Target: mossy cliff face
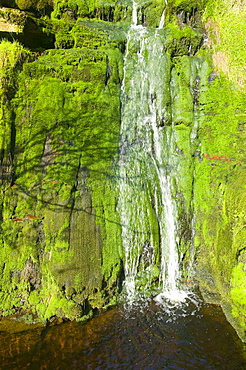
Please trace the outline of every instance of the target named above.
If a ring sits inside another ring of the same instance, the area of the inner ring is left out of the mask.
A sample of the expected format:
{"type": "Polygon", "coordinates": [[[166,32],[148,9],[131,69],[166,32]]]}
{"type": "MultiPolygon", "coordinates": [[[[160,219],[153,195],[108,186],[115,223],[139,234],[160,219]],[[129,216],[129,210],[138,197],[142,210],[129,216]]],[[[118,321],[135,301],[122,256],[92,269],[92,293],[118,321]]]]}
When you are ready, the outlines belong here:
{"type": "MultiPolygon", "coordinates": [[[[1,199],[1,309],[4,316],[20,310],[30,310],[41,319],[47,319],[53,316],[72,318],[88,317],[95,309],[114,303],[120,290],[124,273],[122,267],[121,227],[116,208],[117,202],[116,169],[120,123],[120,88],[123,75],[123,54],[125,49],[127,28],[124,23],[112,23],[109,15],[106,23],[100,14],[111,14],[103,4],[91,4],[92,13],[88,14],[83,10],[83,2],[55,3],[52,18],[42,18],[39,8],[33,5],[29,8],[35,13],[28,13],[24,27],[29,26],[28,34],[15,34],[16,39],[31,47],[31,52],[17,42],[2,41],[1,48],[2,73],[1,80],[1,166],[2,170],[1,199]],[[38,30],[40,35],[53,35],[55,49],[44,50],[44,44],[33,45],[28,37],[38,30]],[[79,19],[83,15],[94,19],[79,19]],[[74,16],[69,16],[74,8],[74,16]],[[30,24],[35,24],[33,30],[30,24]]],[[[187,26],[182,32],[177,25],[170,24],[166,34],[167,52],[174,57],[185,55],[191,49],[193,54],[199,47],[202,36],[187,26]]],[[[139,9],[139,22],[155,27],[160,18],[164,8],[163,4],[154,2],[139,9]]],[[[126,4],[119,9],[118,20],[127,22],[131,20],[132,4],[126,4]]],[[[2,11],[12,14],[10,9],[2,11]]],[[[26,8],[18,3],[20,9],[26,8]]],[[[4,28],[3,36],[7,35],[4,28]]]]}
{"type": "Polygon", "coordinates": [[[196,159],[194,182],[194,199],[196,236],[195,243],[197,250],[197,276],[200,282],[200,288],[207,300],[221,304],[228,319],[233,324],[241,338],[245,341],[246,307],[245,281],[246,277],[245,266],[245,146],[245,119],[246,115],[245,92],[245,50],[242,39],[245,35],[245,22],[241,20],[246,10],[246,2],[209,1],[204,18],[209,37],[207,43],[211,57],[211,61],[207,76],[210,82],[208,87],[201,87],[200,98],[199,148],[200,158],[196,159]]]}
{"type": "Polygon", "coordinates": [[[119,89],[122,71],[122,56],[119,50],[102,50],[88,49],[50,50],[36,59],[36,55],[26,51],[17,43],[2,42],[1,46],[2,78],[1,162],[2,166],[1,207],[1,310],[5,315],[13,312],[20,308],[30,309],[42,319],[55,315],[63,317],[74,318],[90,314],[94,308],[109,304],[112,298],[117,296],[122,276],[120,230],[115,209],[115,186],[110,169],[117,151],[120,116],[119,89]]]}
{"type": "MultiPolygon", "coordinates": [[[[31,310],[43,319],[55,316],[74,318],[84,317],[99,308],[112,303],[121,288],[124,273],[120,218],[117,212],[117,159],[120,124],[120,91],[123,75],[123,59],[126,43],[126,36],[132,16],[132,3],[72,0],[40,2],[17,1],[10,6],[24,10],[29,9],[26,22],[29,37],[34,30],[29,24],[35,24],[40,36],[49,40],[49,48],[46,44],[32,45],[24,33],[14,36],[25,45],[4,41],[1,45],[1,163],[2,167],[1,204],[1,308],[4,316],[22,308],[31,310]],[[32,51],[25,49],[26,44],[32,51]]],[[[174,130],[176,150],[175,175],[172,186],[179,218],[179,252],[186,278],[192,261],[196,261],[197,279],[205,299],[221,303],[230,321],[236,328],[241,338],[245,340],[245,236],[245,155],[244,151],[246,114],[244,93],[245,79],[243,37],[245,26],[241,16],[245,3],[215,0],[200,1],[172,0],[167,3],[162,1],[138,2],[138,24],[156,29],[164,13],[163,41],[166,57],[164,116],[160,124],[174,130]],[[241,26],[236,43],[227,35],[237,35],[236,28],[241,26]]],[[[158,278],[160,259],[158,248],[160,241],[156,236],[156,264],[154,280],[158,278]]],[[[133,65],[139,46],[129,45],[133,65]]],[[[153,224],[157,224],[153,211],[153,224]]]]}

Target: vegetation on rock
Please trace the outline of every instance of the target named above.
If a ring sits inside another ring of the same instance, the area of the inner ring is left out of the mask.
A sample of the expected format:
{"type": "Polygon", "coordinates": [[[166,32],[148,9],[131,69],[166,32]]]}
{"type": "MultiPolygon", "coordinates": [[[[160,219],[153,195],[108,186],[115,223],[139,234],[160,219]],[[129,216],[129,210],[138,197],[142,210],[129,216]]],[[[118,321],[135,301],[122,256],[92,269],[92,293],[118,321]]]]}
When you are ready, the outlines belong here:
{"type": "MultiPolygon", "coordinates": [[[[7,315],[22,309],[31,310],[42,320],[55,316],[72,318],[87,318],[96,309],[115,303],[124,278],[121,227],[117,211],[117,161],[121,114],[120,89],[123,76],[123,56],[125,51],[127,30],[131,21],[132,2],[68,0],[16,0],[12,7],[35,12],[29,16],[29,31],[52,35],[54,48],[37,45],[29,50],[19,42],[2,40],[0,47],[0,130],[1,194],[0,297],[2,314],[7,315]]],[[[162,15],[165,10],[165,26],[162,30],[166,56],[166,76],[165,125],[174,125],[179,163],[175,185],[180,227],[180,252],[185,270],[189,264],[194,243],[198,282],[205,299],[220,303],[242,339],[245,340],[246,311],[245,306],[246,257],[245,196],[245,129],[246,105],[245,93],[246,75],[244,42],[246,35],[245,17],[246,1],[218,0],[195,1],[175,0],[165,2],[156,0],[151,2],[138,2],[138,23],[154,29],[158,26],[162,15]]],[[[156,255],[156,268],[152,275],[157,279],[159,259],[156,255]]],[[[26,23],[25,12],[17,22],[26,23]]],[[[133,62],[136,51],[130,44],[133,62]]]]}

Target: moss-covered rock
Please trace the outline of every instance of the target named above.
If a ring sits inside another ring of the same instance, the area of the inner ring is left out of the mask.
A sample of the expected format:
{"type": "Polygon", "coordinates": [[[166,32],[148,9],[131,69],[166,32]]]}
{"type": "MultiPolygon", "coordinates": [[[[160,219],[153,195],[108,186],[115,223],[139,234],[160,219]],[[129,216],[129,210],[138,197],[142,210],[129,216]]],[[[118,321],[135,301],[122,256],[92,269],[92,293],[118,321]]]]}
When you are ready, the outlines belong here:
{"type": "Polygon", "coordinates": [[[23,32],[24,27],[26,22],[27,16],[25,13],[20,11],[16,9],[4,8],[0,8],[0,32],[10,32],[19,33],[23,32]]]}
{"type": "MultiPolygon", "coordinates": [[[[197,276],[200,282],[200,287],[206,299],[221,304],[228,319],[236,329],[241,338],[245,341],[245,307],[243,302],[244,272],[244,257],[245,239],[244,235],[245,193],[244,185],[245,175],[245,137],[245,118],[246,114],[245,95],[242,89],[243,83],[234,72],[236,68],[240,71],[245,62],[238,62],[245,50],[240,47],[239,56],[232,59],[234,52],[235,45],[240,46],[240,37],[238,43],[236,39],[224,42],[224,37],[227,33],[234,32],[234,20],[229,21],[233,10],[235,20],[235,10],[240,2],[235,2],[233,7],[226,1],[207,1],[206,15],[210,17],[208,23],[209,27],[209,36],[207,44],[210,48],[211,61],[204,70],[199,97],[199,129],[198,133],[200,141],[199,151],[201,156],[196,158],[194,185],[194,202],[196,218],[196,232],[195,243],[197,247],[197,276]],[[242,299],[238,299],[240,290],[242,299]],[[212,70],[214,65],[217,71],[212,70]]],[[[238,20],[240,24],[240,14],[238,20]]]]}
{"type": "MultiPolygon", "coordinates": [[[[2,315],[7,315],[23,308],[36,312],[41,320],[56,316],[72,318],[89,318],[94,309],[113,303],[119,292],[124,274],[120,219],[117,210],[117,158],[121,115],[120,90],[123,74],[123,56],[126,45],[126,36],[132,21],[132,2],[65,0],[45,1],[20,0],[8,4],[13,8],[28,9],[33,14],[9,9],[1,9],[0,15],[7,26],[14,24],[19,27],[17,33],[12,35],[30,50],[16,42],[3,41],[0,45],[0,60],[1,126],[0,130],[1,194],[0,208],[1,214],[0,293],[2,315]]],[[[139,1],[137,5],[137,24],[149,28],[153,35],[163,19],[164,28],[158,31],[162,42],[165,65],[163,76],[166,94],[163,98],[163,117],[158,124],[172,130],[175,138],[175,177],[172,181],[173,196],[176,200],[178,219],[179,252],[185,277],[195,254],[197,277],[201,290],[206,300],[221,304],[228,318],[244,341],[245,337],[246,314],[245,309],[245,158],[245,47],[244,1],[214,0],[198,1],[174,0],[166,2],[157,1],[139,1]]],[[[139,257],[138,288],[158,280],[160,259],[159,234],[155,234],[154,264],[149,271],[145,261],[143,248],[139,257]]],[[[153,211],[149,193],[145,200],[148,219],[138,221],[157,229],[157,218],[153,211]]],[[[137,42],[128,43],[128,58],[133,72],[140,46],[137,42]]],[[[130,85],[130,75],[125,77],[126,91],[130,85]]],[[[7,33],[2,30],[2,37],[10,37],[7,33]]]]}
{"type": "Polygon", "coordinates": [[[49,6],[50,7],[54,6],[53,5],[53,0],[15,0],[15,2],[19,9],[24,10],[30,10],[28,9],[37,10],[42,10],[49,6]]]}
{"type": "MultiPolygon", "coordinates": [[[[63,19],[75,21],[79,18],[85,18],[101,20],[109,22],[124,22],[131,23],[132,15],[132,1],[112,1],[93,0],[89,1],[81,0],[70,0],[60,1],[56,0],[54,6],[53,17],[59,19],[63,19]]],[[[160,22],[162,13],[165,8],[165,5],[162,0],[144,1],[137,1],[138,24],[142,24],[149,27],[158,27],[160,22]]]]}
{"type": "Polygon", "coordinates": [[[31,308],[42,320],[54,315],[72,318],[86,315],[96,308],[109,303],[113,296],[117,295],[122,273],[120,245],[118,240],[119,226],[114,212],[115,204],[114,184],[110,176],[110,168],[117,150],[119,126],[119,86],[122,73],[122,57],[118,48],[111,51],[81,49],[51,50],[34,62],[25,63],[25,52],[22,47],[5,42],[2,47],[6,67],[3,72],[6,83],[2,85],[2,98],[13,90],[7,109],[3,106],[3,112],[11,116],[3,118],[4,125],[9,124],[9,131],[2,129],[2,163],[6,167],[11,155],[11,168],[3,172],[4,180],[2,187],[2,242],[1,263],[2,269],[1,292],[4,314],[8,314],[20,308],[31,308]]]}

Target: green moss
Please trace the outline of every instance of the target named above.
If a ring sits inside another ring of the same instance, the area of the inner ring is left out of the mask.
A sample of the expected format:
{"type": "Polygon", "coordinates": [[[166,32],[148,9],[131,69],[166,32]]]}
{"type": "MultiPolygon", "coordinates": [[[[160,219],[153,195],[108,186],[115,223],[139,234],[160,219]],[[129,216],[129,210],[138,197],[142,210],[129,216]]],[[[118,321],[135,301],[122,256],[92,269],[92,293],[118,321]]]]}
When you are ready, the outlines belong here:
{"type": "Polygon", "coordinates": [[[194,55],[198,50],[201,45],[203,36],[199,31],[195,30],[188,26],[184,26],[181,30],[176,23],[168,23],[165,29],[166,35],[166,40],[165,44],[166,44],[167,51],[171,56],[194,55]]]}
{"type": "MultiPolygon", "coordinates": [[[[225,8],[218,8],[222,3],[208,2],[206,13],[213,17],[210,26],[210,38],[214,31],[213,50],[214,54],[213,58],[217,71],[224,72],[219,75],[211,72],[208,62],[203,63],[203,74],[200,82],[199,109],[200,120],[199,124],[200,150],[201,156],[197,158],[195,174],[195,186],[194,190],[197,230],[196,244],[199,248],[198,267],[198,276],[201,281],[201,288],[205,296],[210,298],[214,295],[214,300],[218,303],[218,292],[221,296],[220,301],[222,301],[228,318],[236,328],[241,338],[245,340],[243,329],[245,325],[244,306],[239,303],[237,294],[243,284],[242,279],[235,284],[235,275],[242,276],[240,263],[238,266],[238,259],[244,247],[245,235],[244,227],[245,201],[244,181],[245,177],[244,158],[244,145],[245,97],[238,83],[238,79],[233,77],[233,64],[228,65],[224,70],[223,66],[233,52],[234,46],[241,44],[229,40],[225,41],[224,36],[227,31],[233,33],[234,21],[230,22],[228,18],[236,16],[225,8]],[[216,64],[216,52],[220,52],[220,64],[216,64]],[[209,284],[212,279],[214,284],[209,284]],[[236,318],[231,315],[230,310],[236,318]],[[227,307],[232,307],[229,311],[227,307]]],[[[240,69],[242,64],[235,61],[235,65],[240,69]]],[[[241,52],[239,58],[244,54],[241,52]]]]}
{"type": "Polygon", "coordinates": [[[1,27],[1,31],[3,32],[5,31],[21,33],[23,31],[27,18],[26,14],[15,9],[7,8],[1,8],[0,11],[1,27]]]}
{"type": "Polygon", "coordinates": [[[178,161],[178,165],[177,174],[178,178],[176,182],[176,186],[178,187],[176,198],[182,202],[183,202],[187,213],[190,213],[191,202],[193,195],[193,174],[194,166],[193,159],[191,155],[192,153],[192,149],[190,143],[190,138],[191,130],[184,125],[180,124],[175,127],[175,136],[177,157],[178,161]]]}
{"type": "Polygon", "coordinates": [[[191,125],[193,121],[193,97],[190,88],[190,61],[189,57],[185,56],[179,59],[175,58],[175,66],[172,70],[171,90],[172,94],[173,123],[176,125],[180,124],[191,125]]]}
{"type": "MultiPolygon", "coordinates": [[[[139,16],[141,16],[144,21],[144,25],[148,27],[152,27],[155,28],[159,27],[160,22],[162,14],[164,10],[164,2],[161,0],[158,0],[149,2],[143,4],[142,8],[140,4],[140,7],[139,16]]],[[[142,22],[142,20],[140,20],[140,25],[142,22]]]]}
{"type": "Polygon", "coordinates": [[[11,162],[9,158],[11,150],[11,139],[13,142],[13,136],[12,113],[10,107],[9,101],[13,96],[15,90],[18,71],[19,71],[23,62],[28,58],[28,54],[30,55],[18,42],[11,43],[5,40],[0,43],[0,92],[1,96],[0,103],[0,117],[1,151],[1,159],[5,174],[4,179],[8,179],[11,178],[11,162]]]}
{"type": "Polygon", "coordinates": [[[245,63],[246,57],[246,53],[244,45],[246,30],[244,15],[245,15],[245,3],[241,1],[221,0],[217,1],[209,0],[203,17],[206,24],[210,42],[212,47],[213,57],[216,69],[225,73],[232,82],[237,84],[243,91],[246,81],[245,63]]]}
{"type": "Polygon", "coordinates": [[[106,21],[130,21],[131,17],[131,2],[117,3],[113,1],[104,1],[92,0],[88,1],[82,0],[66,0],[62,2],[57,0],[54,3],[54,10],[52,14],[53,18],[68,20],[74,20],[78,18],[88,18],[93,19],[93,18],[106,21]]]}
{"type": "Polygon", "coordinates": [[[231,285],[232,287],[230,292],[232,301],[232,314],[235,319],[240,323],[238,328],[238,322],[236,327],[240,335],[243,337],[245,331],[246,325],[246,280],[245,263],[241,262],[235,266],[232,272],[231,285]]]}
{"type": "MultiPolygon", "coordinates": [[[[208,292],[219,293],[225,306],[233,307],[230,284],[240,248],[243,248],[245,236],[244,232],[245,194],[244,183],[245,175],[244,156],[244,119],[246,110],[244,94],[223,75],[218,76],[209,73],[209,69],[205,65],[207,72],[207,82],[203,80],[199,99],[200,103],[199,112],[200,117],[198,134],[201,142],[199,147],[200,155],[197,159],[195,170],[194,204],[195,208],[199,249],[198,268],[200,275],[204,265],[209,272],[200,277],[205,296],[208,292]],[[203,280],[212,278],[215,283],[211,286],[203,280]]],[[[237,329],[242,339],[245,338],[240,328],[244,319],[240,318],[235,321],[228,313],[228,318],[237,329]]]]}
{"type": "MultiPolygon", "coordinates": [[[[58,1],[55,2],[54,11],[52,15],[55,18],[67,20],[74,20],[78,18],[83,18],[96,19],[111,22],[124,22],[131,23],[132,19],[132,1],[127,1],[121,2],[94,0],[89,1],[81,0],[67,0],[62,2],[58,1]]],[[[156,28],[159,24],[164,7],[163,1],[159,0],[155,0],[150,2],[140,1],[138,4],[138,12],[139,24],[144,23],[145,26],[156,28]]]]}
{"type": "MultiPolygon", "coordinates": [[[[118,180],[116,168],[120,120],[120,86],[123,76],[123,55],[127,32],[132,21],[132,2],[116,3],[112,1],[56,0],[51,20],[42,20],[36,24],[55,35],[55,48],[38,56],[30,53],[17,43],[4,41],[0,44],[1,140],[0,158],[4,168],[1,189],[0,291],[3,315],[13,313],[20,308],[31,310],[44,320],[54,315],[73,319],[90,317],[95,308],[109,305],[116,301],[123,277],[123,261],[125,257],[122,248],[120,219],[117,213],[118,180]]],[[[173,192],[176,202],[179,221],[180,252],[186,272],[191,259],[192,227],[196,224],[195,239],[198,277],[203,293],[218,302],[218,297],[231,308],[241,334],[245,326],[244,272],[246,231],[245,224],[245,119],[246,113],[244,87],[244,43],[245,23],[239,2],[219,1],[196,1],[176,0],[169,1],[166,11],[166,27],[158,31],[166,50],[164,79],[166,92],[163,102],[163,121],[169,133],[174,130],[175,144],[173,192]],[[207,25],[210,35],[211,55],[202,47],[203,37],[200,15],[206,6],[204,18],[211,18],[207,25]],[[221,57],[216,65],[216,55],[221,57]]],[[[160,253],[159,232],[146,234],[146,239],[154,246],[152,266],[141,257],[137,281],[139,288],[154,284],[159,275],[160,253]]],[[[164,2],[158,0],[150,3],[142,2],[138,4],[138,24],[145,23],[155,34],[164,8],[164,2]]],[[[158,216],[152,206],[152,178],[144,183],[145,193],[140,191],[138,195],[144,205],[143,216],[138,222],[148,230],[158,230],[158,216]]],[[[43,10],[50,2],[19,1],[19,7],[43,10]]],[[[133,71],[139,44],[128,45],[133,71]]],[[[9,20],[24,26],[25,13],[19,18],[9,20]]],[[[132,252],[137,258],[144,250],[143,246],[132,252]]],[[[126,77],[126,92],[130,84],[126,77]]],[[[145,56],[148,61],[149,56],[146,48],[145,56]]]]}
{"type": "Polygon", "coordinates": [[[36,9],[41,10],[48,6],[52,6],[53,4],[53,0],[15,0],[17,6],[22,10],[32,9],[36,9]]]}
{"type": "Polygon", "coordinates": [[[185,11],[190,12],[194,9],[198,9],[200,10],[204,9],[205,6],[207,2],[207,0],[203,0],[199,1],[195,0],[172,0],[168,2],[174,7],[176,11],[180,10],[184,10],[185,11]]]}
{"type": "MultiPolygon", "coordinates": [[[[246,276],[245,267],[244,263],[240,262],[239,264],[234,267],[232,274],[232,278],[231,282],[232,286],[231,293],[232,300],[236,307],[234,313],[238,318],[240,312],[241,310],[243,314],[246,318],[246,310],[245,312],[246,306],[246,276]]],[[[246,326],[246,323],[243,325],[246,326]]]]}
{"type": "MultiPolygon", "coordinates": [[[[19,307],[30,309],[43,320],[53,315],[68,317],[72,319],[92,312],[93,308],[107,304],[118,289],[116,284],[122,269],[116,239],[119,235],[119,226],[115,217],[115,192],[109,174],[112,159],[117,150],[119,123],[119,83],[122,76],[122,57],[118,48],[108,52],[101,50],[51,50],[33,62],[24,64],[22,72],[18,76],[12,72],[18,60],[18,51],[22,51],[21,47],[6,43],[3,47],[8,68],[4,74],[13,73],[15,92],[9,104],[8,110],[13,112],[11,117],[15,130],[14,142],[12,142],[14,185],[11,189],[12,177],[5,187],[2,208],[3,217],[1,240],[1,259],[2,273],[0,281],[1,295],[10,295],[3,308],[5,313],[11,313],[19,307]],[[107,218],[106,223],[100,223],[101,211],[101,201],[103,201],[107,218]],[[113,205],[109,205],[104,195],[110,198],[113,205]],[[104,256],[102,262],[102,251],[104,247],[104,256]],[[105,193],[101,188],[105,185],[105,193]],[[108,283],[102,288],[104,281],[108,283]],[[12,55],[16,52],[16,59],[12,55]]],[[[11,135],[4,130],[1,137],[5,146],[10,145],[7,141],[11,135]]],[[[6,84],[6,94],[10,89],[6,84]]]]}

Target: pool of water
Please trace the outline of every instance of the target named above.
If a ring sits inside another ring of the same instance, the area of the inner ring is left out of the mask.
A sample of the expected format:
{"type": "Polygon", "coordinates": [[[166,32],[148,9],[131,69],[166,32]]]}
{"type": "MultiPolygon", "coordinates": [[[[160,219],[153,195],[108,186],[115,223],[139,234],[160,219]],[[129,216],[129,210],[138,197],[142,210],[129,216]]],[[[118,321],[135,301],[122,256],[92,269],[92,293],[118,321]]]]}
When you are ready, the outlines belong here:
{"type": "Polygon", "coordinates": [[[146,370],[157,369],[222,369],[235,370],[246,369],[246,356],[245,347],[238,338],[234,330],[228,323],[219,307],[201,303],[199,308],[186,307],[185,309],[175,309],[172,313],[167,314],[162,306],[153,301],[141,301],[129,307],[119,306],[98,315],[86,323],[67,322],[58,325],[43,327],[38,326],[30,330],[23,330],[16,333],[13,328],[10,332],[0,331],[0,369],[142,369],[146,370]]]}

